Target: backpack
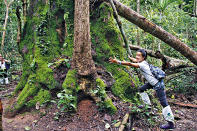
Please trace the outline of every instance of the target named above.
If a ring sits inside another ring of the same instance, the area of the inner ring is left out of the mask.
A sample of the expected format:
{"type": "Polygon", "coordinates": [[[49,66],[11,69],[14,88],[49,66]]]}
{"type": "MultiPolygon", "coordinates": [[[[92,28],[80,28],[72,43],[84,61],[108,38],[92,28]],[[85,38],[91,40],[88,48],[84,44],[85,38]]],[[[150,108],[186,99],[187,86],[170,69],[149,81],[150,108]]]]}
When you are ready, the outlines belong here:
{"type": "Polygon", "coordinates": [[[5,66],[7,70],[10,69],[10,63],[6,62],[5,61],[5,66]]]}
{"type": "Polygon", "coordinates": [[[165,76],[166,76],[164,71],[158,67],[154,66],[151,64],[149,64],[149,66],[150,70],[153,75],[157,80],[161,80],[165,78],[165,76]]]}

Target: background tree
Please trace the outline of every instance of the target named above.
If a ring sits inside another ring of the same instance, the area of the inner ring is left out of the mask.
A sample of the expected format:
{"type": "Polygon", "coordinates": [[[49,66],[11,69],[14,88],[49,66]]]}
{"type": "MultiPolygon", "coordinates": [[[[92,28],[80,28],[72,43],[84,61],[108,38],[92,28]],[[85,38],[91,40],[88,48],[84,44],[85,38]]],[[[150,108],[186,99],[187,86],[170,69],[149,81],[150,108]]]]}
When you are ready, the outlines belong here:
{"type": "Polygon", "coordinates": [[[11,5],[14,1],[14,0],[9,1],[9,2],[6,0],[4,0],[4,2],[6,6],[6,11],[5,20],[3,28],[3,32],[1,45],[1,49],[3,52],[4,43],[6,34],[6,30],[8,19],[9,13],[9,9],[11,5]]]}

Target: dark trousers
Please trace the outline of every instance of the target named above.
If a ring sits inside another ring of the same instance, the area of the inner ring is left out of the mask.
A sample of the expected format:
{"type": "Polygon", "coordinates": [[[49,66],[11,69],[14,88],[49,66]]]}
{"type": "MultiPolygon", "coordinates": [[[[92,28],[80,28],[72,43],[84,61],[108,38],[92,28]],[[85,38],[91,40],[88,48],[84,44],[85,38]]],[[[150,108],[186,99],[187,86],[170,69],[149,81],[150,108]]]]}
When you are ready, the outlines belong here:
{"type": "MultiPolygon", "coordinates": [[[[167,99],[166,98],[166,94],[164,90],[164,88],[159,88],[161,89],[156,90],[156,94],[159,99],[160,103],[163,107],[163,108],[167,106],[168,106],[167,99]]],[[[142,86],[141,87],[140,89],[139,89],[141,93],[147,90],[147,89],[151,89],[154,87],[148,83],[147,83],[142,86]]]]}

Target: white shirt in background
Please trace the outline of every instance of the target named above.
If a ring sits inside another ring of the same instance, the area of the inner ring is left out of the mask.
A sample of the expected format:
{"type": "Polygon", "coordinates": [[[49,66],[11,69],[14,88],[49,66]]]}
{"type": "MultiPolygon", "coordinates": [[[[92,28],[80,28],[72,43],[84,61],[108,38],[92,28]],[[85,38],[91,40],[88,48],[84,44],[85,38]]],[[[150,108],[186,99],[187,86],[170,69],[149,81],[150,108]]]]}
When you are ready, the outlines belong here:
{"type": "Polygon", "coordinates": [[[5,62],[4,60],[4,62],[0,61],[0,65],[1,69],[4,69],[2,70],[6,69],[5,62]]]}

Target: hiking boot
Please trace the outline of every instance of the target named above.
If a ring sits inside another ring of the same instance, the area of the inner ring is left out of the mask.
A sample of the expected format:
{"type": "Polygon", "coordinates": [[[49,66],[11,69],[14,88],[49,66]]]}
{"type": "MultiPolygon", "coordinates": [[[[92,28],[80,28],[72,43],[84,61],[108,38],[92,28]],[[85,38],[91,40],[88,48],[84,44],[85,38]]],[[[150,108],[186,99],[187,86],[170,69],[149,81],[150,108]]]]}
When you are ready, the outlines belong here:
{"type": "Polygon", "coordinates": [[[160,126],[160,128],[165,130],[166,129],[175,129],[175,126],[173,122],[168,122],[168,123],[160,126]]]}

